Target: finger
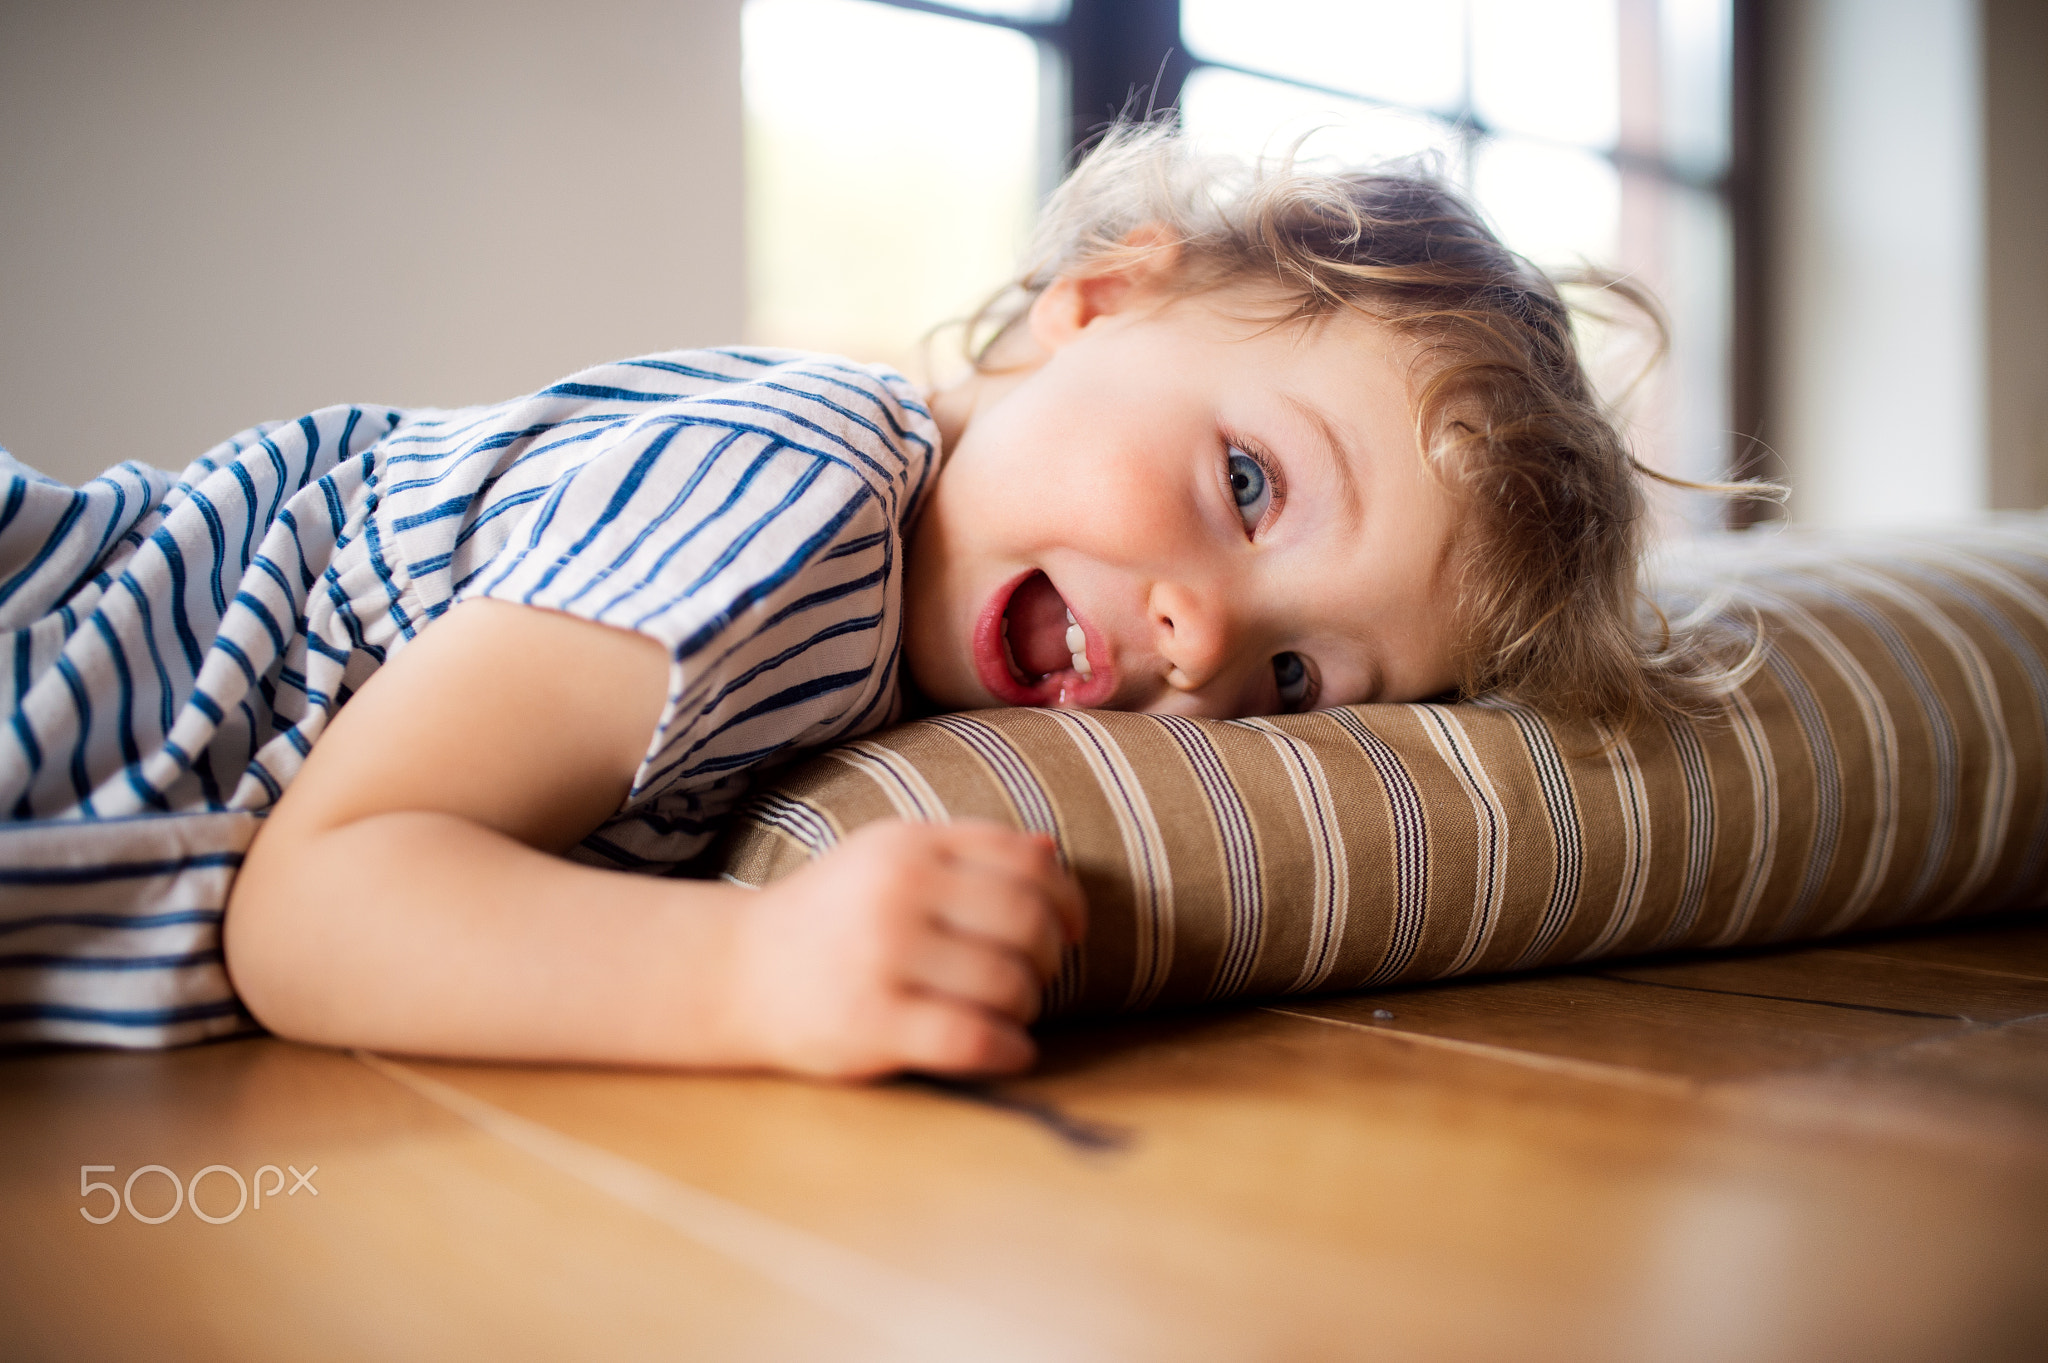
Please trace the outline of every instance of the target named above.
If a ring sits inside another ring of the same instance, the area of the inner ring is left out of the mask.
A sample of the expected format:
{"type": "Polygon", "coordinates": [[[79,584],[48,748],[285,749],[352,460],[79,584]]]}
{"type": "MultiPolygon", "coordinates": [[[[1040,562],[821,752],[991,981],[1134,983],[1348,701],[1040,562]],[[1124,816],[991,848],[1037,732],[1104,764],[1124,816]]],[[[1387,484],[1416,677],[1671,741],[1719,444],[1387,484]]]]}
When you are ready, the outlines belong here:
{"type": "Polygon", "coordinates": [[[945,850],[952,859],[981,865],[1029,880],[1039,878],[1058,865],[1056,844],[1043,834],[1022,831],[987,820],[967,819],[946,826],[945,850]]]}
{"type": "Polygon", "coordinates": [[[984,939],[972,939],[944,932],[928,932],[915,944],[903,966],[902,981],[920,990],[987,1008],[1027,1024],[1039,1013],[1041,980],[1028,960],[1012,951],[991,945],[984,939]]]}
{"type": "Polygon", "coordinates": [[[974,867],[954,867],[933,899],[933,914],[939,926],[947,932],[1023,954],[1035,965],[1041,978],[1049,980],[1057,971],[1063,945],[1061,923],[1045,892],[974,867]]]}
{"type": "Polygon", "coordinates": [[[1081,942],[1086,933],[1086,903],[1078,882],[1060,861],[1057,841],[1050,835],[1038,832],[1025,833],[983,820],[964,820],[949,826],[952,837],[951,853],[956,862],[984,867],[1010,875],[1044,891],[1057,913],[1067,942],[1081,942]]]}
{"type": "Polygon", "coordinates": [[[906,995],[896,1013],[893,1028],[900,1068],[937,1073],[960,1074],[990,1074],[1013,1073],[1027,1068],[1036,1060],[1036,1047],[1022,1026],[1013,1021],[971,1005],[926,996],[906,995]]]}

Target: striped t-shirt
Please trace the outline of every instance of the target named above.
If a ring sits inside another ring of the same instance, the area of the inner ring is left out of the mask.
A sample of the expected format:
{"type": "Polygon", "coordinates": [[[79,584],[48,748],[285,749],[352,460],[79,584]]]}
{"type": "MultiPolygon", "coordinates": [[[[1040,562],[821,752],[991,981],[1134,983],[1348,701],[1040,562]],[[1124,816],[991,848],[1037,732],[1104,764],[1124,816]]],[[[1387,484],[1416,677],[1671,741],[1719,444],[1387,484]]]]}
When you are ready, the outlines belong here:
{"type": "Polygon", "coordinates": [[[0,714],[0,1040],[157,1046],[251,1027],[223,972],[220,928],[230,880],[256,830],[336,711],[365,679],[452,605],[475,596],[522,602],[651,635],[672,655],[668,699],[624,806],[573,853],[580,861],[670,872],[702,851],[761,764],[884,724],[897,711],[903,530],[936,467],[937,430],[910,386],[889,371],[787,352],[736,349],[662,354],[599,367],[513,402],[455,411],[343,406],[242,433],[175,475],[131,461],[74,490],[0,454],[0,714]]]}

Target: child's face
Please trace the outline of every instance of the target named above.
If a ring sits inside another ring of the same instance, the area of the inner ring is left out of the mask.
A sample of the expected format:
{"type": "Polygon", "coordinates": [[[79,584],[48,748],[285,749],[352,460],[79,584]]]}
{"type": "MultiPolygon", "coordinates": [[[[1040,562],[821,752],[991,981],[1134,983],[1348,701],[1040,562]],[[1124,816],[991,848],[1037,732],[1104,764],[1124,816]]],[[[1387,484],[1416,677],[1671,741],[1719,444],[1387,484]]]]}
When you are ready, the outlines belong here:
{"type": "Polygon", "coordinates": [[[1456,519],[1453,498],[1427,469],[1416,444],[1407,350],[1390,329],[1352,312],[1309,327],[1252,322],[1259,296],[1227,290],[1173,301],[1128,274],[1057,282],[1034,303],[1017,371],[978,375],[936,402],[950,451],[913,534],[907,567],[906,660],[915,684],[946,709],[1048,704],[1234,718],[1346,703],[1424,699],[1453,685],[1447,549],[1456,519]]]}

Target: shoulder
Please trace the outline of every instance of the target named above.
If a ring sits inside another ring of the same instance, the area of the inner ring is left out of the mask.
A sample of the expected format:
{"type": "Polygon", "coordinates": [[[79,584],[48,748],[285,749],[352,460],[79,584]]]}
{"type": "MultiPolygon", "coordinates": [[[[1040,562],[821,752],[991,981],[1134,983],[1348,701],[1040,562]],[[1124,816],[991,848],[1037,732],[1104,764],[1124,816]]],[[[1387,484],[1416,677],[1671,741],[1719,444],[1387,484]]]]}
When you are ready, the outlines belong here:
{"type": "Polygon", "coordinates": [[[842,607],[870,586],[893,597],[900,568],[900,540],[936,465],[937,432],[919,396],[899,374],[830,356],[734,347],[639,356],[582,371],[531,396],[531,402],[573,405],[532,415],[554,423],[498,487],[519,481],[527,464],[550,460],[530,476],[532,498],[469,593],[519,600],[656,634],[681,655],[691,654],[752,609],[774,613],[827,587],[842,607]]]}
{"type": "Polygon", "coordinates": [[[921,495],[937,463],[938,431],[920,394],[903,376],[882,365],[864,365],[838,356],[759,347],[735,347],[662,352],[620,360],[576,373],[534,395],[538,401],[578,403],[585,416],[603,414],[714,425],[759,436],[843,466],[907,512],[921,495]]]}

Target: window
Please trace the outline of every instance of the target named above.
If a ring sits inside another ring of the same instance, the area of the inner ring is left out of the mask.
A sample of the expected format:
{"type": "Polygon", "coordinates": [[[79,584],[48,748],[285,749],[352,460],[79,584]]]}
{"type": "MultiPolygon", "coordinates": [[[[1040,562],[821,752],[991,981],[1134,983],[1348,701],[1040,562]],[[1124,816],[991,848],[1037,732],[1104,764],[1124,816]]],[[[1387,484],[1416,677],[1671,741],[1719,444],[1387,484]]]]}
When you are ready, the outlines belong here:
{"type": "MultiPolygon", "coordinates": [[[[1728,362],[1732,281],[1728,203],[1730,0],[1201,0],[748,0],[745,24],[754,335],[764,342],[829,348],[917,367],[919,336],[939,319],[962,316],[1005,279],[1036,205],[1070,148],[1148,86],[1156,105],[1177,104],[1191,137],[1253,156],[1309,133],[1302,154],[1358,160],[1424,155],[1470,192],[1509,244],[1545,267],[1604,266],[1646,283],[1672,314],[1672,356],[1628,404],[1639,452],[1663,470],[1699,479],[1723,476],[1729,461],[1728,362]]],[[[1640,331],[1591,327],[1586,338],[1596,377],[1616,392],[1645,360],[1640,331]]]]}
{"type": "Polygon", "coordinates": [[[968,312],[1007,277],[1025,241],[1048,176],[1040,165],[1047,139],[1040,125],[1045,60],[1038,42],[1010,28],[860,0],[750,0],[742,14],[747,139],[749,332],[755,342],[829,351],[921,371],[920,339],[936,322],[968,312]]]}

